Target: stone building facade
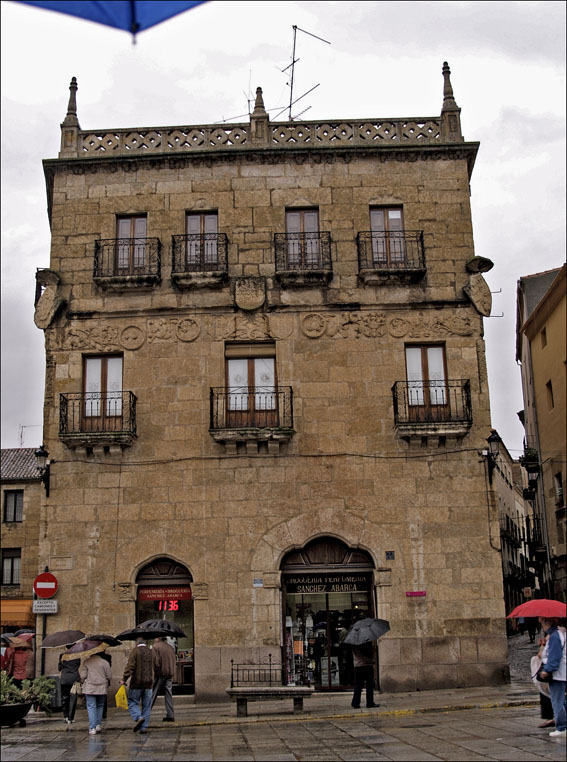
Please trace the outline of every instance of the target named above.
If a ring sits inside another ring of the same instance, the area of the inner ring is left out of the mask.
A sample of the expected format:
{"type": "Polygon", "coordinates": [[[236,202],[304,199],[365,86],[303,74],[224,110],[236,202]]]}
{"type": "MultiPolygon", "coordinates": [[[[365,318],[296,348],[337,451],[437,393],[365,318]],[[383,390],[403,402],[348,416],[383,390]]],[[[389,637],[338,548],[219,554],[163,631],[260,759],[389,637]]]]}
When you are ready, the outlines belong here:
{"type": "Polygon", "coordinates": [[[36,460],[34,448],[11,448],[0,450],[0,480],[2,515],[2,576],[0,622],[2,632],[13,632],[18,629],[35,626],[35,616],[32,612],[33,582],[39,571],[38,555],[42,493],[41,479],[36,460]]]}
{"type": "MultiPolygon", "coordinates": [[[[179,641],[177,685],[194,691],[198,700],[224,697],[234,662],[281,658],[285,683],[310,682],[321,690],[352,685],[352,660],[341,638],[360,612],[390,620],[391,629],[377,647],[377,673],[383,690],[409,690],[502,682],[508,678],[497,505],[487,482],[485,450],[490,423],[482,318],[490,313],[490,292],[481,274],[492,264],[474,253],[468,186],[479,144],[464,141],[446,64],[441,117],[280,123],[270,121],[259,89],[249,123],[87,131],[78,124],[74,79],[58,158],[44,161],[52,235],[50,269],[38,272],[36,319],[46,341],[45,444],[51,459],[51,493],[43,505],[48,519],[40,556],[60,580],[59,611],[49,626],[116,633],[152,615],[174,618],[188,635],[179,641]]],[[[118,676],[123,654],[118,650],[112,664],[118,676]]]]}

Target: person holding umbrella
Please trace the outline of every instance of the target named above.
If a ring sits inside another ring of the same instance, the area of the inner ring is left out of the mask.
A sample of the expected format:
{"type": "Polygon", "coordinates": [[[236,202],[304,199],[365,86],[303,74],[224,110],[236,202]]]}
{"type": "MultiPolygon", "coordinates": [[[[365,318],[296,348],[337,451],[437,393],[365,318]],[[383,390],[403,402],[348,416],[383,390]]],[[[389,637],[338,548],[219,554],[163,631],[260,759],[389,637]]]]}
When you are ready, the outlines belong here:
{"type": "Polygon", "coordinates": [[[164,722],[175,722],[172,692],[172,679],[175,673],[176,663],[175,650],[167,642],[165,637],[160,637],[155,639],[152,650],[152,654],[154,670],[154,682],[152,696],[152,709],[159,693],[163,690],[165,705],[166,715],[163,719],[164,722]]]}
{"type": "Polygon", "coordinates": [[[152,689],[154,677],[152,654],[143,637],[139,636],[135,639],[136,645],[132,650],[125,668],[121,685],[130,679],[130,685],[128,691],[128,709],[134,722],[133,732],[147,733],[152,703],[152,689]]]}
{"type": "Polygon", "coordinates": [[[354,692],[351,704],[352,708],[360,708],[360,703],[363,687],[366,686],[366,704],[367,708],[379,707],[379,704],[374,703],[374,652],[372,643],[390,629],[389,622],[381,619],[363,618],[355,623],[349,630],[344,639],[344,643],[352,646],[355,680],[354,692]]]}
{"type": "MultiPolygon", "coordinates": [[[[68,724],[73,723],[76,709],[77,699],[76,693],[71,693],[73,684],[80,681],[79,669],[81,663],[79,658],[64,661],[61,653],[58,663],[58,669],[60,672],[60,681],[64,720],[68,724]]],[[[71,644],[66,647],[68,652],[72,644],[71,644]]]]}
{"type": "Polygon", "coordinates": [[[85,696],[89,722],[89,735],[94,735],[102,731],[102,716],[107,689],[111,680],[111,670],[108,662],[101,658],[100,653],[94,653],[83,662],[79,670],[80,677],[83,684],[83,695],[85,696]]]}

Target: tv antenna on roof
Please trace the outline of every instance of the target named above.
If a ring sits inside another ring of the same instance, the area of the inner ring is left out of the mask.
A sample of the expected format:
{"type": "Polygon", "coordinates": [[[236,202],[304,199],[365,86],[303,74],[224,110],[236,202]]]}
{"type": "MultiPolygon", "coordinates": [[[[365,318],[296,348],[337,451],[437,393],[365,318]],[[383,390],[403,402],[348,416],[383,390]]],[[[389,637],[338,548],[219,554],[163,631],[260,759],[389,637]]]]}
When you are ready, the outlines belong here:
{"type": "MultiPolygon", "coordinates": [[[[294,100],[293,97],[295,65],[300,59],[296,57],[296,49],[297,31],[300,31],[325,43],[330,45],[331,43],[328,41],[293,24],[293,38],[292,61],[288,66],[281,70],[284,74],[289,69],[291,69],[290,84],[290,99],[288,109],[288,115],[289,121],[293,121],[292,112],[292,106],[301,99],[311,92],[321,84],[319,83],[294,100]]],[[[281,114],[285,108],[277,114],[275,118],[281,114]]],[[[302,112],[298,116],[305,112],[309,107],[302,112]]]]}

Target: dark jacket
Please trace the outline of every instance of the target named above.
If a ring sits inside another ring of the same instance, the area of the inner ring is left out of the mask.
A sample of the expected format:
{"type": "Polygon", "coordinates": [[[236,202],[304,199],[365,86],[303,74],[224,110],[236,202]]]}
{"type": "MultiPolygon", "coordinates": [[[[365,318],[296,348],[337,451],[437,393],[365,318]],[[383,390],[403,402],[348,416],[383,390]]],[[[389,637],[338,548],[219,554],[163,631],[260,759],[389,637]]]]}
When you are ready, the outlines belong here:
{"type": "Polygon", "coordinates": [[[374,651],[371,643],[366,643],[359,646],[353,646],[353,661],[354,667],[373,666],[374,662],[374,651]]]}
{"type": "Polygon", "coordinates": [[[62,661],[62,656],[59,657],[58,669],[60,672],[60,683],[63,685],[69,685],[80,680],[79,673],[80,659],[77,659],[62,661]]]}
{"type": "Polygon", "coordinates": [[[171,679],[174,675],[176,667],[176,662],[175,651],[166,641],[157,640],[152,647],[152,652],[154,671],[154,676],[156,679],[161,678],[171,679]]]}
{"type": "Polygon", "coordinates": [[[130,653],[124,672],[123,678],[124,682],[130,677],[130,688],[135,689],[148,689],[153,687],[153,671],[152,654],[150,648],[145,644],[138,644],[130,653]]]}

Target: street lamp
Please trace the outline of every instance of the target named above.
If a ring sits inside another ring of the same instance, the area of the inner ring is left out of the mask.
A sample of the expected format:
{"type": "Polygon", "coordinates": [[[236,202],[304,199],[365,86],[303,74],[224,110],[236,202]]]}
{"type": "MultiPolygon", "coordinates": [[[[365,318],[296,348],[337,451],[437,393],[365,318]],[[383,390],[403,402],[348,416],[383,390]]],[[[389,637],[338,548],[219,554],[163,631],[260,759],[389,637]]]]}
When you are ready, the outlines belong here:
{"type": "Polygon", "coordinates": [[[40,474],[40,477],[45,489],[46,497],[49,497],[50,477],[50,466],[48,459],[49,454],[43,445],[35,451],[35,455],[40,474]]]}
{"type": "Polygon", "coordinates": [[[490,435],[486,440],[488,444],[487,459],[489,482],[492,485],[492,477],[498,455],[499,454],[501,439],[496,430],[492,429],[490,435]]]}

